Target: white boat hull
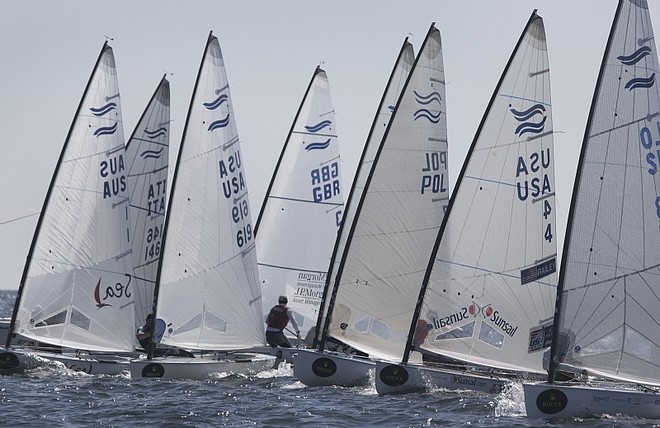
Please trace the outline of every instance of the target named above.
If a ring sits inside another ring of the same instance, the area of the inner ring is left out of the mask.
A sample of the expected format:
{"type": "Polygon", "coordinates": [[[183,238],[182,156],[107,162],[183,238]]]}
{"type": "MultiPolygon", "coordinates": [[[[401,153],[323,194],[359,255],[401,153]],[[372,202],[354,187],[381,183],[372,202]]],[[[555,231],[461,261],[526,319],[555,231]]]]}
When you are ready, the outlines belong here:
{"type": "Polygon", "coordinates": [[[10,374],[23,373],[28,370],[46,366],[51,362],[57,362],[62,364],[70,370],[87,373],[93,375],[115,375],[129,371],[130,356],[114,355],[109,354],[65,353],[59,353],[49,352],[27,349],[5,349],[0,352],[0,374],[10,374]]]}
{"type": "Polygon", "coordinates": [[[135,359],[130,362],[131,378],[193,379],[200,380],[209,378],[212,374],[221,373],[227,373],[247,375],[252,375],[275,366],[277,359],[271,355],[252,353],[236,353],[219,356],[209,355],[195,358],[179,357],[157,357],[150,360],[146,358],[135,359]]]}
{"type": "Polygon", "coordinates": [[[527,417],[538,418],[548,417],[559,418],[564,418],[598,416],[605,414],[612,415],[620,414],[651,419],[660,419],[660,393],[646,392],[640,390],[611,387],[601,387],[580,385],[537,383],[523,383],[527,417]]]}
{"type": "Polygon", "coordinates": [[[372,374],[376,364],[371,360],[362,357],[358,357],[344,354],[338,354],[301,349],[294,355],[293,362],[294,376],[301,382],[309,386],[326,386],[335,385],[348,387],[366,385],[370,383],[372,374]]]}
{"type": "Polygon", "coordinates": [[[499,377],[476,374],[457,370],[444,369],[416,364],[394,364],[387,362],[377,361],[375,381],[377,393],[381,395],[426,390],[435,388],[456,389],[463,389],[496,394],[510,381],[499,377]]]}

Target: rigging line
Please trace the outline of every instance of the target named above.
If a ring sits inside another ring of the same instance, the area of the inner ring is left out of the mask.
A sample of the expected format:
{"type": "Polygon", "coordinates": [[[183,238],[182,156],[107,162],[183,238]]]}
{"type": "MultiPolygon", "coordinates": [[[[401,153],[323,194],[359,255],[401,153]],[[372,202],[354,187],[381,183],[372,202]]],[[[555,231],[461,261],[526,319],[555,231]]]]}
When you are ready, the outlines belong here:
{"type": "Polygon", "coordinates": [[[275,268],[294,271],[306,272],[320,274],[326,274],[328,273],[324,272],[317,270],[304,269],[300,268],[291,267],[280,265],[275,265],[264,263],[258,263],[258,266],[261,266],[275,268]]]}
{"type": "Polygon", "coordinates": [[[4,221],[0,222],[0,225],[4,225],[7,224],[20,220],[30,217],[35,216],[40,214],[40,211],[37,212],[25,215],[11,219],[4,221]]]}

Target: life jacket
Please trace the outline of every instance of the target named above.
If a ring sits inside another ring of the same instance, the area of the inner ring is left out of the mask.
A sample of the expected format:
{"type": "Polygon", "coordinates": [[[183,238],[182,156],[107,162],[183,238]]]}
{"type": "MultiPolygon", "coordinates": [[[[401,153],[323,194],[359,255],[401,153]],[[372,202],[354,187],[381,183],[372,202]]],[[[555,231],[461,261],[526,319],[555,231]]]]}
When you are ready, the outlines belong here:
{"type": "Polygon", "coordinates": [[[282,330],[286,327],[289,321],[288,314],[288,308],[285,306],[275,305],[270,311],[266,321],[268,327],[278,328],[276,329],[282,330]]]}

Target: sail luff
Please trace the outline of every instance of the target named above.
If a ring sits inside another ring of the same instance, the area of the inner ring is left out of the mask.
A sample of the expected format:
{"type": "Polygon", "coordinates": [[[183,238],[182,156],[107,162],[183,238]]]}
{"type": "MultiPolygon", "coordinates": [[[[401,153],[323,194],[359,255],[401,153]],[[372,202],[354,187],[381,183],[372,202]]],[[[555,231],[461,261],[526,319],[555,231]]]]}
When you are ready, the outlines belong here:
{"type": "Polygon", "coordinates": [[[80,100],[63,146],[59,156],[42,206],[26,261],[23,271],[14,306],[9,329],[5,346],[10,347],[15,327],[15,323],[21,301],[22,294],[25,284],[34,249],[37,242],[41,227],[52,192],[53,187],[55,182],[71,136],[79,115],[83,107],[84,101],[89,90],[92,82],[106,49],[111,49],[106,39],[101,49],[80,100]]]}
{"type": "Polygon", "coordinates": [[[132,230],[133,264],[135,285],[134,289],[135,307],[135,326],[136,330],[143,325],[148,314],[154,311],[154,291],[162,252],[161,243],[166,206],[169,152],[170,114],[170,95],[169,82],[164,74],[157,86],[126,145],[128,168],[128,177],[132,230]]]}
{"type": "Polygon", "coordinates": [[[278,174],[282,160],[285,154],[294,129],[299,118],[302,109],[305,104],[311,88],[312,88],[314,81],[319,73],[323,71],[320,66],[317,66],[308,85],[293,121],[282,149],[281,151],[268,187],[262,203],[255,227],[254,233],[256,237],[262,217],[270,196],[272,188],[278,174]]]}
{"type": "MultiPolygon", "coordinates": [[[[326,307],[329,295],[328,290],[332,288],[334,267],[336,263],[337,256],[341,256],[345,248],[346,232],[346,224],[352,224],[354,218],[353,207],[351,203],[356,197],[356,186],[364,184],[362,179],[365,169],[368,177],[368,172],[371,168],[364,165],[365,160],[372,146],[378,142],[371,141],[383,110],[385,102],[394,86],[393,80],[399,68],[405,69],[402,65],[407,53],[412,54],[412,46],[406,37],[401,47],[398,55],[387,82],[370,128],[368,136],[359,161],[349,195],[344,207],[344,213],[342,218],[334,245],[327,276],[320,305],[316,326],[324,326],[326,307]]],[[[324,328],[317,328],[316,334],[314,338],[313,348],[316,348],[325,330],[324,328]]],[[[357,195],[361,197],[363,190],[357,195]]]]}
{"type": "Polygon", "coordinates": [[[178,173],[184,147],[185,138],[188,132],[188,128],[190,120],[190,113],[193,108],[195,95],[197,91],[204,63],[210,44],[214,37],[211,30],[208,36],[206,45],[202,56],[190,99],[189,108],[186,117],[175,165],[172,182],[170,187],[169,202],[166,209],[166,214],[163,227],[163,234],[161,240],[161,260],[157,272],[154,290],[152,319],[150,327],[150,334],[148,354],[148,358],[152,359],[155,350],[153,346],[154,338],[154,325],[157,313],[157,307],[161,281],[162,271],[162,259],[167,243],[166,241],[169,227],[169,220],[171,216],[173,198],[175,193],[178,173]]]}
{"type": "Polygon", "coordinates": [[[622,9],[624,0],[619,0],[603,54],[588,117],[583,137],[579,160],[578,159],[576,175],[574,181],[569,210],[560,266],[553,325],[552,339],[550,353],[550,363],[548,371],[548,380],[550,383],[554,382],[559,363],[557,355],[557,351],[560,328],[560,316],[562,304],[561,300],[563,293],[565,279],[567,259],[573,226],[574,211],[579,190],[587,144],[599,94],[598,88],[602,85],[604,75],[607,65],[607,59],[610,53],[612,41],[614,37],[622,9]]]}

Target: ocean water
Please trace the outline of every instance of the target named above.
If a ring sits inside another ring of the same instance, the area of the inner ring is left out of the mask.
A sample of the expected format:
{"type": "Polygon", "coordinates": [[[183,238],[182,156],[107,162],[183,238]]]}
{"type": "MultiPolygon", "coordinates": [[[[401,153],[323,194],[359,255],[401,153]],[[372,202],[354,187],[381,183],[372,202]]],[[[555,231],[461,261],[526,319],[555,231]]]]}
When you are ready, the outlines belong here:
{"type": "MultiPolygon", "coordinates": [[[[292,367],[283,363],[276,369],[268,370],[251,377],[221,374],[204,381],[173,381],[149,379],[131,379],[129,374],[114,376],[93,376],[68,370],[58,365],[39,368],[22,375],[0,376],[0,426],[14,427],[33,426],[61,427],[96,426],[109,427],[148,426],[167,427],[186,426],[343,427],[545,427],[549,426],[622,427],[660,426],[660,421],[604,416],[600,418],[561,420],[530,419],[525,416],[522,386],[514,384],[505,392],[497,396],[465,391],[456,392],[443,390],[378,397],[374,387],[351,388],[331,387],[308,387],[294,379],[292,367]]],[[[10,316],[16,291],[0,291],[0,316],[10,316]]]]}

